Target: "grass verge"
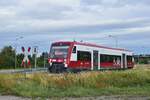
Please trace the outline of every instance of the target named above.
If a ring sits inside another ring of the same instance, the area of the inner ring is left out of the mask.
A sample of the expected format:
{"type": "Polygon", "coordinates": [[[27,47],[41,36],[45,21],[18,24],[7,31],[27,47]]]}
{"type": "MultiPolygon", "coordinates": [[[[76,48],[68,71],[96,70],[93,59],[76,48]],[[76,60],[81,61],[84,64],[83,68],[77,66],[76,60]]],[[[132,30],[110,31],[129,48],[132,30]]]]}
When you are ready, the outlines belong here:
{"type": "Polygon", "coordinates": [[[85,96],[89,96],[110,95],[146,95],[150,96],[150,70],[148,69],[137,69],[133,70],[119,71],[114,71],[94,72],[84,72],[76,74],[70,73],[58,75],[51,75],[47,73],[38,73],[23,75],[25,74],[0,74],[0,93],[1,95],[8,94],[27,97],[59,97],[72,96],[76,97],[85,96]]]}

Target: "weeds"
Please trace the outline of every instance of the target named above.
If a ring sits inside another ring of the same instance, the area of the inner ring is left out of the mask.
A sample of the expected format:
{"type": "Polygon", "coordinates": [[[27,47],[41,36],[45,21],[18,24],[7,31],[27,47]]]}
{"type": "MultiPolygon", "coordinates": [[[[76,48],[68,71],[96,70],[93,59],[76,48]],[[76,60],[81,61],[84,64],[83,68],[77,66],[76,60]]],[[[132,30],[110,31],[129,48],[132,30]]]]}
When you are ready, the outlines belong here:
{"type": "Polygon", "coordinates": [[[48,73],[37,73],[24,75],[22,74],[0,74],[0,92],[4,92],[6,94],[13,94],[23,96],[34,97],[38,96],[42,97],[57,96],[80,96],[97,95],[101,95],[106,94],[104,95],[119,94],[129,94],[129,93],[133,94],[150,95],[149,90],[150,92],[150,70],[134,69],[136,70],[116,71],[106,71],[102,72],[98,71],[84,72],[76,74],[72,73],[68,73],[56,75],[54,74],[52,75],[48,73]]]}

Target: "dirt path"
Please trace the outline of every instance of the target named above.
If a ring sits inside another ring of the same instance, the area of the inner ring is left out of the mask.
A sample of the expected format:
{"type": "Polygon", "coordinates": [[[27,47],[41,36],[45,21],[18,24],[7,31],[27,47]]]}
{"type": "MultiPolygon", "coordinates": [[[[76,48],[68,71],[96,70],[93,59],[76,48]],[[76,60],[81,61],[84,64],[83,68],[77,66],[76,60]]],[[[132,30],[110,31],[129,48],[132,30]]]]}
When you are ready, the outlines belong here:
{"type": "MultiPolygon", "coordinates": [[[[71,97],[57,98],[45,98],[47,99],[41,98],[35,98],[35,100],[150,100],[150,96],[99,96],[95,97],[71,97]]],[[[0,100],[32,100],[32,98],[27,98],[12,96],[0,96],[0,100]]]]}

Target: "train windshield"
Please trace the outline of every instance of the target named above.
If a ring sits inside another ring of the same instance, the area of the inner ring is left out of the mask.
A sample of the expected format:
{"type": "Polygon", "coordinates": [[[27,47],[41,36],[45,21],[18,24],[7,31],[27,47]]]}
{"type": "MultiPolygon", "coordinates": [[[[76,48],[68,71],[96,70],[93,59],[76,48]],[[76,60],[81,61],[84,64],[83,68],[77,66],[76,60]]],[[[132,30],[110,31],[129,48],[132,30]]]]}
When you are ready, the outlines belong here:
{"type": "Polygon", "coordinates": [[[66,58],[68,54],[68,52],[69,46],[52,46],[50,54],[50,58],[66,58]]]}

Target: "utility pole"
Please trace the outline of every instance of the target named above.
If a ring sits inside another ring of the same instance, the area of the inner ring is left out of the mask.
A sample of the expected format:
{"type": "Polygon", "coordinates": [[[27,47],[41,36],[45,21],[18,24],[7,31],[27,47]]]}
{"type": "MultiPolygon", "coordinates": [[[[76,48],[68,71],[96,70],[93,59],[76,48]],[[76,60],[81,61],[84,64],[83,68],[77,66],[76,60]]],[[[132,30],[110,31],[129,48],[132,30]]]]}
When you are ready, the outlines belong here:
{"type": "Polygon", "coordinates": [[[34,60],[34,67],[36,70],[37,66],[37,56],[38,50],[38,46],[34,46],[33,51],[34,57],[35,55],[34,60]]]}
{"type": "Polygon", "coordinates": [[[13,69],[16,69],[17,62],[17,58],[16,51],[17,47],[15,45],[15,68],[13,69]]]}
{"type": "Polygon", "coordinates": [[[17,66],[17,53],[16,55],[17,51],[17,42],[18,40],[23,38],[21,35],[19,38],[18,36],[15,40],[16,43],[15,48],[15,70],[17,66]]]}
{"type": "Polygon", "coordinates": [[[115,39],[115,47],[118,48],[118,38],[115,36],[111,35],[107,36],[115,39]]]}
{"type": "Polygon", "coordinates": [[[35,70],[37,66],[36,63],[37,65],[36,55],[35,53],[35,70]]]}
{"type": "Polygon", "coordinates": [[[43,53],[44,59],[44,69],[45,67],[45,52],[43,53]]]}

